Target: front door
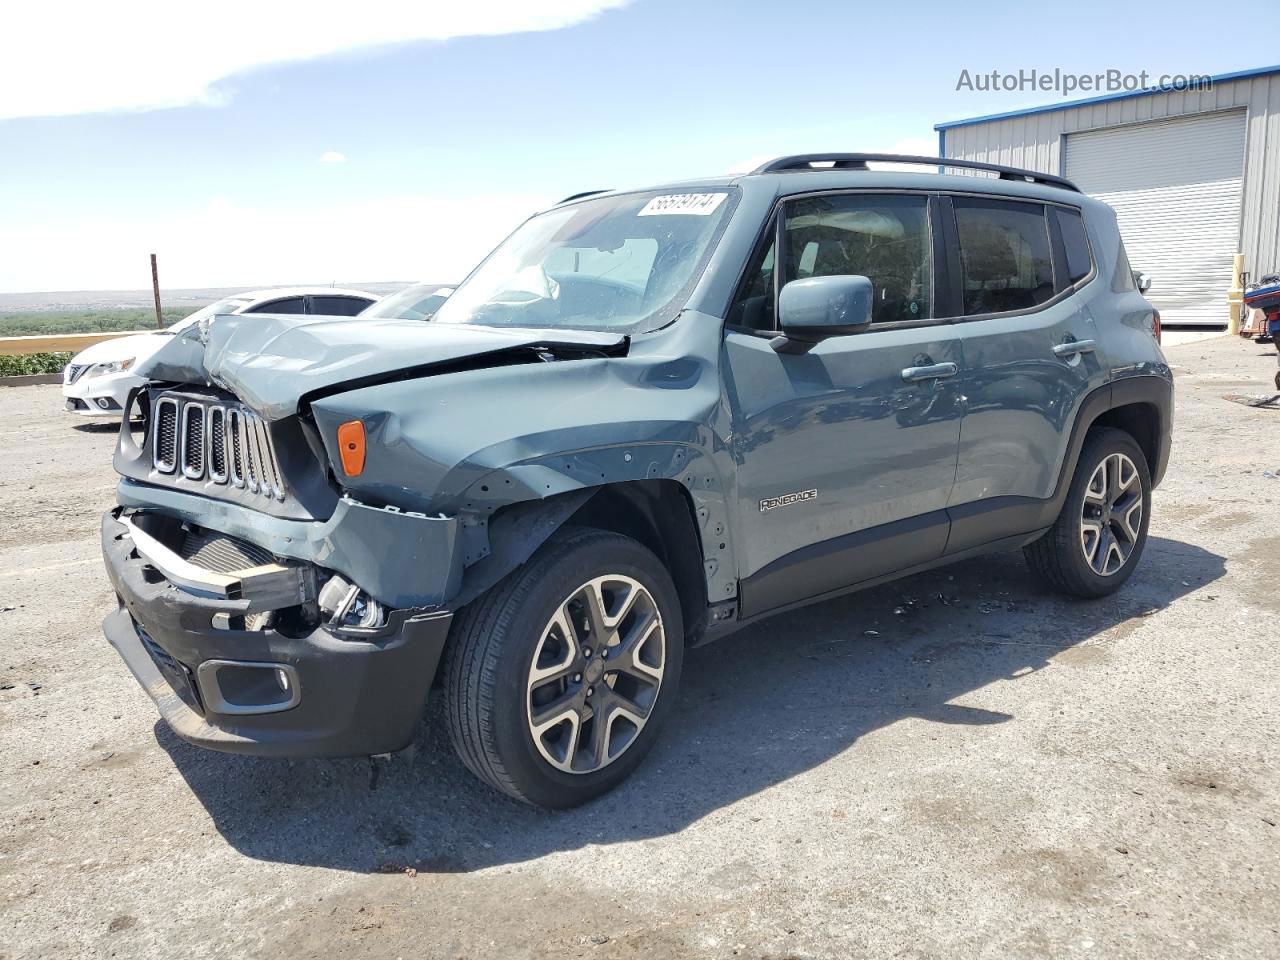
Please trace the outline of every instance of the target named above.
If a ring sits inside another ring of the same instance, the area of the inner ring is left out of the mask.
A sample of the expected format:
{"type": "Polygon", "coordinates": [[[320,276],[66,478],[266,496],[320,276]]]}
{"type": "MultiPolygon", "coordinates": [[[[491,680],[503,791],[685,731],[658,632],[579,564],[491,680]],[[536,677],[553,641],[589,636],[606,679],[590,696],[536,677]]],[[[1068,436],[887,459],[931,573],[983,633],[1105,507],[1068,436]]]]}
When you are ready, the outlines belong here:
{"type": "Polygon", "coordinates": [[[733,416],[732,448],[737,463],[739,572],[743,614],[748,616],[937,558],[945,547],[948,525],[945,509],[954,479],[962,411],[958,388],[963,357],[953,327],[933,322],[934,250],[930,199],[923,195],[841,193],[796,199],[783,207],[782,275],[775,277],[774,240],[763,242],[727,322],[722,361],[726,394],[733,416]],[[803,354],[780,352],[773,347],[777,292],[787,280],[829,274],[860,274],[870,278],[875,292],[872,329],[862,334],[825,339],[803,354]]]}

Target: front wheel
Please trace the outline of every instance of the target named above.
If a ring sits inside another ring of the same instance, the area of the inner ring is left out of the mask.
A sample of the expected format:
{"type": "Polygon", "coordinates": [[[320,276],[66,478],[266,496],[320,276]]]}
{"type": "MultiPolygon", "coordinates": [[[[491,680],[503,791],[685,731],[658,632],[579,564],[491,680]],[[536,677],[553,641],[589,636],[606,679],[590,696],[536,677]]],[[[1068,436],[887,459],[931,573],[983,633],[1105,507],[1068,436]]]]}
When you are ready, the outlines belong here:
{"type": "Polygon", "coordinates": [[[1055,524],[1043,536],[1023,549],[1030,568],[1055,589],[1072,595],[1091,598],[1105,596],[1117,590],[1133,572],[1146,544],[1150,514],[1151,479],[1145,456],[1131,435],[1114,427],[1093,430],[1084,443],[1068,493],[1055,524]]]}
{"type": "Polygon", "coordinates": [[[460,613],[451,632],[445,667],[446,712],[451,739],[462,760],[478,777],[515,798],[541,806],[561,808],[579,805],[615,787],[636,768],[652,745],[675,697],[682,662],[683,628],[676,589],[658,557],[635,540],[610,532],[583,529],[566,533],[542,547],[531,560],[460,613]]]}

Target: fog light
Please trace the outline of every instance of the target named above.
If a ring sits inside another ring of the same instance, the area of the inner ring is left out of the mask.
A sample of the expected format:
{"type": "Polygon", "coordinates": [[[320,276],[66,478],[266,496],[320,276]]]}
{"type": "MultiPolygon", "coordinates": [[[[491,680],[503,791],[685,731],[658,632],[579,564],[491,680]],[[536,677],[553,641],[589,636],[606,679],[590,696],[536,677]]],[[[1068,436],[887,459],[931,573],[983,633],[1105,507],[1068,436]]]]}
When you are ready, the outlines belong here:
{"type": "Polygon", "coordinates": [[[111,405],[111,401],[107,398],[99,398],[95,401],[100,408],[105,410],[110,409],[111,405]]]}
{"type": "Polygon", "coordinates": [[[385,624],[385,610],[382,604],[365,594],[358,586],[347,581],[339,575],[334,575],[322,587],[317,598],[319,608],[332,626],[374,628],[385,624]]]}

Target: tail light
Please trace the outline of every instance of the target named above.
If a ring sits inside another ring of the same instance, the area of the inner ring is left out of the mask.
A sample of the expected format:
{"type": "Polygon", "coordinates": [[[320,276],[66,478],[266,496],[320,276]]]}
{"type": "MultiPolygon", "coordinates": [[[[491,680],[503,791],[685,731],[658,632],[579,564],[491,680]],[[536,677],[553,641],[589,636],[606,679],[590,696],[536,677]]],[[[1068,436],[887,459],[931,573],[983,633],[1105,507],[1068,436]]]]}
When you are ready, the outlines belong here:
{"type": "Polygon", "coordinates": [[[1162,330],[1161,319],[1159,311],[1153,308],[1152,315],[1152,331],[1154,338],[1158,343],[1162,343],[1162,330]]]}

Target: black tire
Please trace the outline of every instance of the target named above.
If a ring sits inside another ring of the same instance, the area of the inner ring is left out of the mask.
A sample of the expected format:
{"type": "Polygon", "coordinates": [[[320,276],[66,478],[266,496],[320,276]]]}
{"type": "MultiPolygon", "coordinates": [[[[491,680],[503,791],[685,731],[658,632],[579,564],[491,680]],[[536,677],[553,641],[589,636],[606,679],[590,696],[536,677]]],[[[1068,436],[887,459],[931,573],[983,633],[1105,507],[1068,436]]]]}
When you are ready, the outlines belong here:
{"type": "Polygon", "coordinates": [[[1116,428],[1105,427],[1092,430],[1085,440],[1067,496],[1054,525],[1038,539],[1024,548],[1024,554],[1031,569],[1049,585],[1060,592],[1079,597],[1096,598],[1114,593],[1131,575],[1141,557],[1146,542],[1150,517],[1151,482],[1149,468],[1142,450],[1130,434],[1116,428]],[[1115,454],[1122,454],[1135,464],[1141,486],[1141,517],[1138,534],[1126,559],[1114,572],[1104,575],[1093,569],[1082,547],[1081,527],[1087,487],[1100,464],[1115,454]]]}
{"type": "Polygon", "coordinates": [[[635,540],[610,532],[586,528],[563,530],[520,568],[458,613],[451,629],[444,667],[445,713],[452,744],[464,763],[477,777],[513,798],[542,807],[565,808],[580,805],[614,788],[633,772],[652,746],[676,699],[685,639],[678,596],[669,574],[656,556],[635,540]],[[532,732],[528,706],[530,668],[544,629],[566,598],[592,578],[609,575],[632,577],[648,590],[660,614],[665,643],[663,674],[645,724],[618,756],[600,769],[585,773],[567,772],[550,764],[539,751],[532,732]]]}

